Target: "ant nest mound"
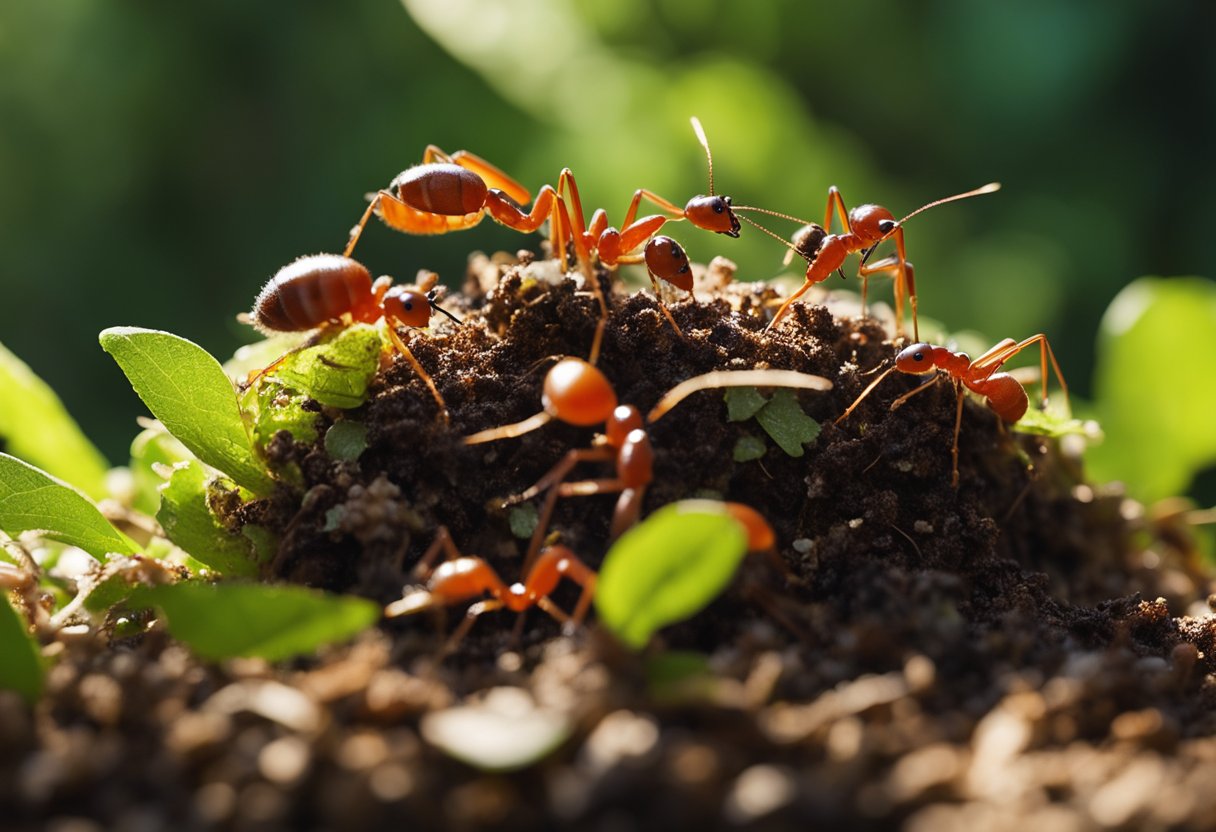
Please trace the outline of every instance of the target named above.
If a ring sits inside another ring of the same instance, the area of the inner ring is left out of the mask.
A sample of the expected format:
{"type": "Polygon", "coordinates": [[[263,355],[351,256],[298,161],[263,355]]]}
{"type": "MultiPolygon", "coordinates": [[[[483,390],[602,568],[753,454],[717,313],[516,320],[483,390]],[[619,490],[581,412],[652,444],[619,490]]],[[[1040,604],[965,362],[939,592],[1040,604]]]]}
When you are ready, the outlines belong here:
{"type": "MultiPolygon", "coordinates": [[[[614,291],[606,273],[599,274],[611,307],[597,364],[621,401],[645,412],[681,381],[710,371],[767,368],[814,374],[832,381],[832,390],[794,392],[792,408],[819,428],[797,455],[778,445],[755,416],[732,421],[722,391],[700,391],[647,428],[654,455],[652,479],[641,506],[642,517],[672,501],[701,495],[745,503],[770,520],[780,554],[796,582],[761,573],[767,603],[757,605],[744,590],[730,592],[705,613],[666,632],[668,643],[708,650],[741,637],[755,621],[773,623],[788,643],[832,646],[848,634],[870,669],[899,666],[910,652],[967,646],[983,631],[1021,640],[1026,620],[1045,630],[1026,649],[1047,652],[1062,639],[1130,628],[1146,613],[1133,601],[1112,603],[1099,614],[1088,608],[1129,595],[1163,599],[1177,615],[1208,596],[1208,581],[1182,551],[1165,551],[1158,569],[1142,569],[1133,551],[1121,496],[1085,486],[1080,464],[1052,439],[1008,430],[978,399],[965,401],[959,443],[959,486],[951,483],[956,398],[950,384],[939,384],[891,412],[891,402],[920,384],[919,379],[894,373],[840,425],[833,424],[897,351],[884,326],[872,318],[835,317],[830,306],[797,303],[775,329],[763,331],[781,298],[770,286],[736,281],[729,265],[697,270],[695,294],[666,299],[678,333],[650,293],[614,291]]],[[[368,445],[356,463],[330,461],[321,445],[297,448],[309,500],[284,508],[279,525],[291,528],[275,566],[280,576],[392,602],[440,525],[447,526],[462,551],[479,555],[509,581],[519,574],[527,542],[529,505],[505,505],[551,470],[569,450],[590,447],[597,430],[552,421],[523,435],[468,447],[461,438],[536,415],[546,370],[561,356],[586,357],[599,321],[598,303],[581,278],[562,276],[552,262],[525,256],[473,257],[463,291],[442,301],[463,323],[439,320],[430,333],[410,332],[406,340],[446,400],[451,422],[442,422],[427,388],[407,363],[395,360],[373,380],[370,400],[354,416],[368,427],[368,445]],[[399,507],[364,510],[372,494],[399,507]]],[[[616,493],[558,500],[550,530],[595,568],[608,546],[616,493]]],[[[1184,640],[1183,626],[1157,626],[1144,649],[1164,649],[1184,640]]],[[[530,616],[525,645],[550,639],[558,628],[540,615],[530,616]]],[[[502,647],[509,628],[481,625],[468,640],[502,647]]],[[[613,478],[612,463],[585,462],[578,479],[613,478]]]]}

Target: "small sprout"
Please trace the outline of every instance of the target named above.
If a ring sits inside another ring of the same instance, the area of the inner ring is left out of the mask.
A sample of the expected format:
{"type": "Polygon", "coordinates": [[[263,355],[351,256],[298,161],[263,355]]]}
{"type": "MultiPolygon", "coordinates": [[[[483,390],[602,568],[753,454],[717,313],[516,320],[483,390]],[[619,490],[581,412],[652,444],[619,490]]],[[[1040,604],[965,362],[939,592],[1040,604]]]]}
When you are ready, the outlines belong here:
{"type": "Polygon", "coordinates": [[[529,539],[534,532],[539,521],[538,513],[536,508],[531,502],[513,508],[508,515],[508,520],[511,532],[517,539],[529,539]]]}
{"type": "Polygon", "coordinates": [[[792,457],[802,457],[805,451],[803,446],[814,441],[820,433],[820,424],[805,413],[791,390],[783,389],[776,391],[771,399],[756,415],[756,420],[785,453],[792,457]]]}
{"type": "Polygon", "coordinates": [[[727,406],[728,420],[734,422],[745,421],[755,416],[768,402],[755,387],[728,388],[723,395],[727,406]]]}
{"type": "Polygon", "coordinates": [[[368,443],[367,439],[368,431],[367,426],[359,422],[344,419],[336,422],[326,431],[324,442],[326,452],[334,459],[355,462],[367,447],[368,443]]]}
{"type": "Polygon", "coordinates": [[[741,524],[730,515],[722,504],[705,501],[685,501],[662,507],[642,523],[625,533],[606,554],[594,597],[601,622],[628,646],[640,650],[660,627],[689,618],[713,600],[728,585],[747,550],[747,536],[741,524]]]}
{"type": "Polygon", "coordinates": [[[325,522],[322,531],[327,532],[333,532],[341,529],[346,512],[345,504],[340,504],[332,507],[325,512],[325,522]]]}
{"type": "Polygon", "coordinates": [[[274,661],[313,651],[323,645],[346,640],[373,625],[380,617],[381,609],[377,604],[362,598],[328,595],[299,587],[236,583],[211,584],[189,581],[138,590],[130,598],[132,606],[156,607],[161,610],[170,633],[204,658],[214,660],[236,657],[259,657],[274,661]]]}
{"type": "MultiPolygon", "coordinates": [[[[804,453],[804,445],[813,442],[819,434],[821,425],[805,413],[791,388],[779,388],[770,399],[766,399],[754,388],[732,388],[725,393],[729,421],[744,421],[753,417],[784,452],[791,457],[801,457],[804,453]]],[[[757,451],[755,443],[759,441],[752,437],[743,437],[736,446],[734,452],[735,461],[740,462],[756,459],[763,455],[763,451],[757,451]]]]}
{"type": "Polygon", "coordinates": [[[736,442],[733,451],[733,458],[735,462],[745,462],[760,459],[766,454],[767,447],[763,441],[757,437],[749,435],[745,435],[736,442]]]}

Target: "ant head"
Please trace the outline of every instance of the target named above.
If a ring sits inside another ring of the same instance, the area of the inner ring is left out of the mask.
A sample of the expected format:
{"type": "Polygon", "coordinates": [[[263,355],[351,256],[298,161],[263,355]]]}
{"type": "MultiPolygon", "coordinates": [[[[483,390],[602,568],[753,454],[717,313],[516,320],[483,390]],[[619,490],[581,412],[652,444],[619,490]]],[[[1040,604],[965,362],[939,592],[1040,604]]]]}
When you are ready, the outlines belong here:
{"type": "Polygon", "coordinates": [[[852,232],[867,245],[877,243],[897,228],[898,224],[889,210],[877,205],[867,204],[856,207],[849,212],[849,222],[852,232]]]}
{"type": "Polygon", "coordinates": [[[732,208],[731,198],[726,196],[710,195],[699,195],[689,200],[684,211],[685,217],[694,225],[702,229],[735,237],[739,237],[741,225],[732,208]]]}
{"type": "Polygon", "coordinates": [[[912,374],[922,374],[932,371],[934,367],[932,356],[933,347],[926,343],[917,343],[909,346],[900,351],[895,360],[895,367],[902,372],[912,374]]]}
{"type": "Polygon", "coordinates": [[[621,448],[632,431],[643,428],[644,424],[639,410],[634,405],[620,405],[615,408],[607,420],[605,433],[609,445],[615,448],[621,448]]]}
{"type": "Polygon", "coordinates": [[[384,314],[395,319],[405,326],[424,328],[429,325],[431,313],[431,304],[426,294],[407,287],[395,287],[387,291],[383,301],[384,314]]]}
{"type": "Polygon", "coordinates": [[[651,239],[646,245],[644,251],[644,261],[650,272],[684,291],[692,291],[693,280],[689,258],[678,242],[669,236],[660,235],[651,239]]]}
{"type": "Polygon", "coordinates": [[[605,376],[596,367],[578,358],[568,357],[561,360],[550,369],[543,383],[542,403],[545,411],[551,416],[576,426],[592,426],[606,422],[617,406],[617,398],[614,390],[605,376]]]}

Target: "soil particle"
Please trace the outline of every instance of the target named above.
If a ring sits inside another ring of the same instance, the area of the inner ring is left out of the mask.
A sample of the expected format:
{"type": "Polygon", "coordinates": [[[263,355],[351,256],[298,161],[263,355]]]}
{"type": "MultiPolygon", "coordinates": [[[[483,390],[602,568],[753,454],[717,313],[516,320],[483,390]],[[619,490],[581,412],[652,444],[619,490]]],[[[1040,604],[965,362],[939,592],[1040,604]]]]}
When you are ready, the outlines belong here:
{"type": "MultiPolygon", "coordinates": [[[[410,824],[422,828],[805,828],[809,822],[852,828],[1210,828],[1216,824],[1216,621],[1204,605],[1215,588],[1184,535],[1153,536],[1140,509],[1115,490],[1085,483],[1078,464],[1051,440],[1011,432],[980,401],[965,401],[959,445],[960,487],[950,486],[955,393],[943,382],[890,410],[920,380],[893,373],[840,425],[834,422],[895,352],[880,322],[836,317],[826,307],[801,304],[770,334],[762,330],[778,298],[769,287],[729,282],[733,268],[717,266],[714,291],[668,301],[679,336],[649,294],[615,294],[598,364],[624,401],[647,411],[674,384],[709,370],[774,367],[823,375],[833,390],[798,393],[798,403],[823,429],[801,458],[786,455],[753,420],[729,423],[721,393],[699,392],[649,428],[656,460],[643,511],[703,493],[750,504],[772,521],[792,583],[764,562],[746,563],[734,587],[700,615],[665,630],[643,656],[628,654],[592,625],[567,638],[542,613],[529,613],[515,642],[512,615],[486,614],[442,663],[435,658],[460,613],[397,619],[343,647],[279,666],[250,660],[203,665],[157,631],[119,643],[104,636],[63,641],[42,702],[32,709],[0,693],[0,796],[8,828],[352,828],[410,824]],[[513,774],[482,773],[440,751],[422,726],[505,687],[561,718],[567,739],[513,774]],[[735,463],[731,450],[744,435],[766,442],[761,459],[735,463]],[[660,670],[685,650],[705,656],[671,679],[660,670]]],[[[344,416],[368,426],[368,447],[355,463],[330,460],[322,447],[275,437],[270,455],[299,469],[303,487],[254,504],[223,506],[233,522],[268,525],[281,539],[270,576],[383,601],[397,600],[441,524],[462,551],[484,557],[509,583],[517,579],[527,541],[513,536],[506,500],[539,480],[569,449],[588,447],[595,431],[554,422],[522,437],[469,447],[460,437],[536,414],[544,373],[558,355],[587,356],[597,321],[596,299],[547,260],[473,259],[464,293],[443,300],[464,322],[404,336],[449,403],[450,426],[409,364],[393,360],[373,381],[368,403],[344,416]]],[[[606,551],[615,494],[559,500],[551,529],[594,567],[606,551]]],[[[589,463],[577,478],[611,478],[611,466],[589,463]]],[[[553,599],[567,609],[576,593],[562,589],[553,599]]]]}

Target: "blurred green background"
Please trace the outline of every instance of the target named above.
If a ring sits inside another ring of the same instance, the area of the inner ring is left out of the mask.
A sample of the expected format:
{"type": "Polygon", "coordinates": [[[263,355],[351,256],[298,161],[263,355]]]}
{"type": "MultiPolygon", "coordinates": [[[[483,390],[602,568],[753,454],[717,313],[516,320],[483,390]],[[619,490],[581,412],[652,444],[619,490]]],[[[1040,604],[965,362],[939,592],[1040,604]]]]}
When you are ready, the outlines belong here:
{"type": "MultiPolygon", "coordinates": [[[[370,192],[418,159],[426,143],[471,150],[496,162],[534,190],[570,165],[587,203],[619,219],[634,188],[649,187],[680,203],[706,188],[704,157],[687,123],[692,113],[702,118],[714,150],[717,189],[737,200],[818,220],[829,184],[839,186],[849,205],[878,201],[899,216],[935,198],[999,179],[1001,193],[929,211],[908,224],[907,238],[925,314],[992,339],[1047,332],[1077,394],[1089,393],[1095,333],[1103,310],[1122,286],[1141,274],[1216,274],[1210,253],[1216,59],[1201,41],[1216,29],[1216,3],[960,0],[741,3],[724,0],[432,0],[265,3],[225,0],[191,4],[8,0],[0,15],[0,339],[52,385],[112,461],[123,461],[142,407],[95,338],[106,325],[131,324],[171,330],[223,357],[252,337],[235,319],[274,270],[300,254],[339,250],[370,192]]],[[[358,252],[372,270],[409,280],[424,265],[457,283],[468,251],[536,247],[537,242],[487,222],[472,231],[439,238],[406,237],[373,223],[358,252]]],[[[780,274],[783,250],[751,228],[735,241],[675,226],[695,258],[730,255],[748,280],[780,274]]],[[[1216,381],[1206,358],[1199,383],[1216,381]]]]}

